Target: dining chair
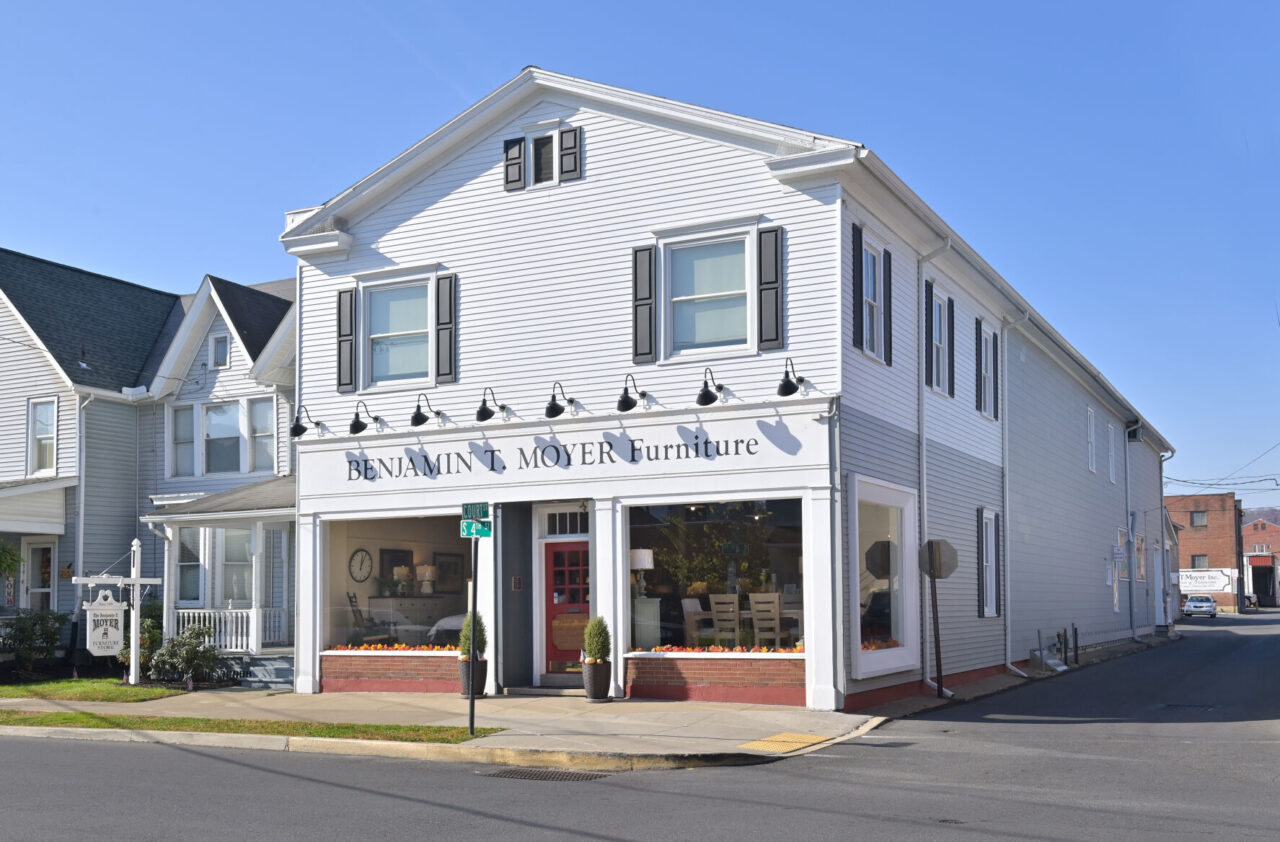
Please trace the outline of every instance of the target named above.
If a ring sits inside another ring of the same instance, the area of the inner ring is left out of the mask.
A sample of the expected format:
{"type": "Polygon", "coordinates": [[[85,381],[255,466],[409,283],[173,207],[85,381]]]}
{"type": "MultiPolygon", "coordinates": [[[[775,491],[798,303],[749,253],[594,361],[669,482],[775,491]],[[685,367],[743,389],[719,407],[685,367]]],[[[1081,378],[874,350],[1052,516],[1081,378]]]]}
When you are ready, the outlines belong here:
{"type": "Polygon", "coordinates": [[[737,594],[709,594],[713,636],[717,644],[726,639],[730,641],[729,645],[736,645],[739,632],[739,619],[738,598],[737,594]]]}
{"type": "Polygon", "coordinates": [[[784,638],[788,638],[789,634],[783,630],[780,593],[750,593],[749,598],[750,607],[755,633],[755,641],[757,645],[766,645],[766,641],[772,641],[773,648],[782,648],[784,638]]]}

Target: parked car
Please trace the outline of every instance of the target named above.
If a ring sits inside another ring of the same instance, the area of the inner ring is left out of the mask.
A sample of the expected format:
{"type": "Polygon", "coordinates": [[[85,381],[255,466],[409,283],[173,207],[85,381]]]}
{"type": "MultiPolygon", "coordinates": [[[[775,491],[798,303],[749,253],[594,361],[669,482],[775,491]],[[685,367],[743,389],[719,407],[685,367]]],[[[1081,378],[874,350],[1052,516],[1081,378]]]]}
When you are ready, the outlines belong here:
{"type": "Polygon", "coordinates": [[[1194,594],[1187,597],[1186,601],[1183,607],[1183,615],[1188,616],[1199,614],[1211,617],[1216,617],[1218,612],[1216,603],[1212,596],[1206,595],[1196,595],[1194,594]]]}

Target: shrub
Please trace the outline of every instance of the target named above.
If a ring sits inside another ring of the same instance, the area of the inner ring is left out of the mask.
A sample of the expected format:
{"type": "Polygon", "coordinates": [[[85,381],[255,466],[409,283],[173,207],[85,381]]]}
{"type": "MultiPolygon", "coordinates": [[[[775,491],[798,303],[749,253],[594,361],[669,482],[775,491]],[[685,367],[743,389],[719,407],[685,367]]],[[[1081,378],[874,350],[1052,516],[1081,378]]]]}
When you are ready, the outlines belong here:
{"type": "Polygon", "coordinates": [[[20,552],[7,542],[0,541],[0,576],[17,578],[21,567],[22,559],[20,552]]]}
{"type": "Polygon", "coordinates": [[[208,639],[212,630],[202,626],[191,626],[167,642],[155,652],[151,659],[149,674],[153,680],[170,681],[190,679],[194,681],[205,681],[215,676],[221,671],[216,647],[208,639]]]}
{"type": "Polygon", "coordinates": [[[48,610],[21,609],[11,618],[6,626],[0,628],[2,635],[1,648],[13,651],[17,667],[22,670],[32,671],[36,659],[49,659],[53,657],[60,642],[63,629],[70,615],[48,610]]]}
{"type": "Polygon", "coordinates": [[[483,659],[487,641],[486,628],[482,617],[469,611],[464,620],[459,639],[459,650],[461,658],[468,658],[470,653],[473,620],[474,616],[475,649],[478,659],[483,659]]]}
{"type": "MultiPolygon", "coordinates": [[[[154,654],[163,645],[163,606],[157,599],[148,599],[143,603],[140,613],[139,635],[140,641],[140,665],[143,671],[147,670],[154,654]]],[[[130,624],[126,624],[123,647],[117,655],[117,661],[128,666],[130,660],[130,624]]]]}
{"type": "Polygon", "coordinates": [[[589,621],[584,631],[584,649],[586,658],[598,661],[609,661],[611,653],[611,638],[607,623],[603,617],[597,616],[589,621]]]}

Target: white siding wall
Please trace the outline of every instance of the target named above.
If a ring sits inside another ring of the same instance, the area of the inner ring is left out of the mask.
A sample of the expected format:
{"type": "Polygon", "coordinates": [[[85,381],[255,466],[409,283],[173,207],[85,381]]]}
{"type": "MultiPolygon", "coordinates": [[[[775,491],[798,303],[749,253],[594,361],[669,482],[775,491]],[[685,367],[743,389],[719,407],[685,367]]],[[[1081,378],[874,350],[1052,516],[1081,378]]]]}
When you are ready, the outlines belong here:
{"type": "Polygon", "coordinates": [[[386,431],[406,431],[417,389],[381,390],[338,396],[335,387],[335,291],[353,286],[350,273],[438,260],[458,276],[459,383],[432,389],[431,402],[457,423],[468,425],[487,385],[523,419],[540,417],[555,379],[592,414],[612,414],[627,372],[664,407],[691,407],[707,363],[730,391],[732,401],[773,401],[786,355],[817,392],[835,394],[840,387],[837,357],[839,253],[834,236],[836,187],[801,190],[781,185],[767,173],[760,156],[737,148],[571,106],[541,103],[474,145],[352,227],[356,241],[348,258],[302,266],[302,401],[318,419],[343,436],[358,396],[389,423],[386,431]],[[631,248],[654,243],[653,231],[688,221],[763,213],[762,223],[785,226],[786,350],[755,355],[725,355],[679,363],[635,366],[631,362],[631,248]],[[507,193],[502,188],[499,163],[503,139],[522,135],[521,125],[553,116],[584,129],[584,179],[549,188],[507,193]]]}
{"type": "Polygon", "coordinates": [[[27,404],[29,399],[57,398],[58,404],[57,457],[57,474],[64,477],[77,475],[77,405],[76,398],[59,371],[46,354],[37,348],[30,334],[20,322],[6,299],[0,298],[0,363],[0,371],[4,371],[4,386],[0,391],[0,481],[20,479],[28,474],[27,404]]]}

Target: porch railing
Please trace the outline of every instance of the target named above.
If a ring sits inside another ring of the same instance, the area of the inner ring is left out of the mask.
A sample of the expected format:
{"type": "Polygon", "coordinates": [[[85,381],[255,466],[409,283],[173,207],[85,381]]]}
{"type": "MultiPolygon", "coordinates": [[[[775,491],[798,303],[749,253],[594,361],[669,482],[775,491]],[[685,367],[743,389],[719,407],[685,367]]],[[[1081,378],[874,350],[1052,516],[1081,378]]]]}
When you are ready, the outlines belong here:
{"type": "MultiPolygon", "coordinates": [[[[179,609],[175,611],[176,621],[175,635],[192,626],[204,626],[211,629],[211,640],[217,649],[224,652],[251,652],[251,619],[255,609],[179,609]]],[[[284,608],[257,608],[261,625],[263,646],[289,645],[292,639],[289,612],[284,608]]]]}

